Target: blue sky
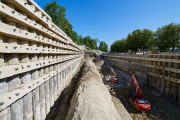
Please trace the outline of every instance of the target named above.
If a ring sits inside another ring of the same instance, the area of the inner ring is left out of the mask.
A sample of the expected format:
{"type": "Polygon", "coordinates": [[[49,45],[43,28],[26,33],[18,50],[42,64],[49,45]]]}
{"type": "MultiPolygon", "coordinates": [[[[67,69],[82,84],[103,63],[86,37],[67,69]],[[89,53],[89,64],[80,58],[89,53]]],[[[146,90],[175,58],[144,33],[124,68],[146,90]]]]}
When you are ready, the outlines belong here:
{"type": "MultiPolygon", "coordinates": [[[[114,41],[122,39],[127,37],[128,33],[130,33],[136,29],[148,29],[156,31],[158,27],[161,27],[168,24],[173,22],[178,24],[180,20],[180,0],[57,0],[58,4],[65,7],[67,9],[66,16],[69,21],[73,26],[73,30],[75,30],[79,35],[86,36],[90,36],[93,38],[97,38],[102,41],[104,41],[110,46],[114,41]]],[[[37,4],[43,8],[44,5],[53,1],[54,0],[37,0],[37,4]]]]}

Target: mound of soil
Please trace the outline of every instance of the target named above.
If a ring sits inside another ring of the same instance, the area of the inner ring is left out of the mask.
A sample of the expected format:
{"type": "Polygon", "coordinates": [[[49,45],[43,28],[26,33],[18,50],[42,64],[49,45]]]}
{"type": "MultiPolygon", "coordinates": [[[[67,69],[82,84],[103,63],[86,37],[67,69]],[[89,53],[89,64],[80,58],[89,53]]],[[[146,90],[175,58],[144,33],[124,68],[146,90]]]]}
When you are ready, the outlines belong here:
{"type": "Polygon", "coordinates": [[[118,114],[116,109],[112,101],[112,98],[109,92],[106,87],[103,83],[102,79],[96,68],[95,64],[92,61],[88,60],[85,64],[81,74],[80,82],[79,83],[77,86],[76,90],[71,100],[71,105],[66,118],[68,120],[73,120],[71,119],[78,120],[121,120],[121,118],[118,114]]]}

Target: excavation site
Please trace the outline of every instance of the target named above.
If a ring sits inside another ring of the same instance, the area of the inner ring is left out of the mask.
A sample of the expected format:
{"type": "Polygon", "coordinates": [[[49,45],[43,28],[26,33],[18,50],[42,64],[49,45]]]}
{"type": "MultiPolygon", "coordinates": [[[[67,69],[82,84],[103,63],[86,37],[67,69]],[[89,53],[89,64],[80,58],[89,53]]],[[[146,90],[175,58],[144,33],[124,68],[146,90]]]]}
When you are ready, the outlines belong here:
{"type": "Polygon", "coordinates": [[[180,20],[176,12],[180,10],[178,1],[146,1],[130,0],[132,1],[110,0],[27,0],[0,0],[0,120],[180,120],[180,24],[174,23],[170,18],[180,20]],[[170,24],[158,28],[158,25],[166,24],[172,21],[170,24]]]}
{"type": "Polygon", "coordinates": [[[171,119],[176,120],[180,117],[179,112],[180,110],[178,102],[169,98],[156,89],[152,86],[148,85],[137,79],[139,86],[143,93],[143,96],[149,101],[151,108],[148,110],[141,110],[130,100],[136,92],[136,87],[131,85],[132,75],[112,64],[111,62],[95,55],[89,55],[93,57],[84,58],[80,65],[79,69],[73,78],[71,82],[68,87],[64,90],[59,98],[55,103],[50,112],[47,116],[46,120],[56,119],[54,120],[65,119],[70,120],[74,119],[97,120],[105,120],[103,119],[112,120],[118,119],[121,120],[145,120],[143,119],[155,120],[160,119],[165,120],[171,119]],[[113,69],[119,81],[114,83],[111,80],[112,76],[111,69],[113,69]]]}

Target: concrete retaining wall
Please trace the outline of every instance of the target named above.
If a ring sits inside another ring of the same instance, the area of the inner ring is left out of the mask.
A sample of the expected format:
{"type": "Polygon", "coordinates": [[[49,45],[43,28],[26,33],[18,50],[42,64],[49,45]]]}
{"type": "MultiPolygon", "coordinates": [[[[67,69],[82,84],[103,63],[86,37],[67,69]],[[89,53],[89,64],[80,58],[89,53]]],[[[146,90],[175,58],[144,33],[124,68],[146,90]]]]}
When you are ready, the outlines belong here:
{"type": "Polygon", "coordinates": [[[145,85],[147,82],[147,80],[148,68],[141,63],[133,62],[126,61],[122,60],[110,59],[108,59],[108,61],[119,68],[120,68],[125,71],[129,73],[129,74],[133,74],[131,73],[135,74],[136,78],[140,79],[142,83],[143,82],[145,85]]]}
{"type": "Polygon", "coordinates": [[[40,119],[44,120],[49,112],[51,107],[54,105],[54,101],[56,101],[58,97],[61,93],[64,88],[68,85],[71,79],[69,78],[73,77],[73,74],[79,65],[80,61],[81,63],[81,58],[78,59],[73,61],[67,61],[72,63],[59,71],[55,71],[51,72],[45,81],[35,80],[32,81],[38,81],[33,84],[27,86],[29,89],[39,82],[39,85],[37,86],[29,92],[30,91],[26,91],[23,89],[26,89],[26,85],[21,89],[19,89],[18,93],[19,95],[24,93],[22,92],[27,92],[21,97],[15,96],[18,97],[13,99],[14,94],[17,94],[16,92],[12,91],[7,92],[6,94],[2,94],[1,101],[5,103],[1,106],[0,119],[5,120],[9,117],[7,116],[11,117],[10,120],[21,120],[28,119],[40,120],[40,119]],[[11,96],[14,102],[11,103],[10,98],[11,96]],[[64,75],[61,73],[66,73],[66,76],[62,77],[64,75]]]}
{"type": "Polygon", "coordinates": [[[180,55],[176,54],[164,54],[144,55],[117,55],[111,54],[113,55],[104,55],[102,56],[112,64],[125,71],[129,73],[130,74],[135,74],[136,78],[142,82],[151,86],[155,88],[167,96],[179,102],[180,102],[180,55]]]}
{"type": "Polygon", "coordinates": [[[0,68],[0,120],[44,120],[49,112],[51,108],[63,89],[68,85],[69,81],[80,63],[83,57],[83,53],[78,45],[77,45],[59,28],[53,23],[51,17],[44,12],[33,0],[0,0],[0,68]]]}

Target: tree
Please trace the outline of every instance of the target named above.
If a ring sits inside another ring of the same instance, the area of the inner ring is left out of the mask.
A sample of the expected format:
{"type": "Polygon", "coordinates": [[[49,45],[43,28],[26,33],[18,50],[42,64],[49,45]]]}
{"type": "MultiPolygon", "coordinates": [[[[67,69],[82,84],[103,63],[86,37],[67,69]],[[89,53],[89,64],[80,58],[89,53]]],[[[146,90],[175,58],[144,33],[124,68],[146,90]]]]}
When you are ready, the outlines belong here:
{"type": "Polygon", "coordinates": [[[116,41],[111,45],[110,50],[112,52],[118,52],[117,41],[116,41]]]}
{"type": "Polygon", "coordinates": [[[47,14],[51,17],[53,22],[59,27],[68,35],[70,36],[72,32],[72,25],[69,23],[67,18],[66,17],[66,13],[65,15],[66,10],[67,9],[63,6],[58,5],[56,1],[57,0],[55,0],[51,3],[46,3],[46,6],[45,4],[44,8],[47,14]]]}
{"type": "Polygon", "coordinates": [[[102,41],[101,40],[99,47],[100,50],[104,52],[107,52],[108,48],[108,46],[106,42],[102,41]]]}
{"type": "Polygon", "coordinates": [[[84,43],[82,35],[79,36],[79,40],[82,46],[84,43]]]}
{"type": "Polygon", "coordinates": [[[46,3],[46,6],[45,4],[44,8],[47,14],[51,17],[53,22],[60,28],[68,35],[70,36],[73,41],[79,45],[80,45],[84,44],[92,49],[98,49],[97,44],[99,41],[100,40],[96,38],[94,39],[93,39],[89,36],[88,36],[84,38],[80,35],[80,36],[72,29],[73,27],[69,22],[67,18],[66,17],[66,13],[65,15],[66,10],[67,9],[63,6],[58,5],[56,1],[57,0],[53,0],[53,2],[51,3],[46,3]]]}
{"type": "Polygon", "coordinates": [[[87,36],[83,38],[83,41],[86,46],[92,49],[98,49],[96,40],[93,39],[89,36],[87,36]]]}
{"type": "Polygon", "coordinates": [[[72,32],[73,32],[72,28],[74,27],[69,23],[67,18],[66,18],[62,20],[62,28],[61,28],[67,35],[71,36],[72,32]]]}
{"type": "Polygon", "coordinates": [[[74,31],[73,30],[70,36],[72,38],[73,42],[77,43],[79,46],[81,44],[79,38],[78,34],[74,31]]]}
{"type": "Polygon", "coordinates": [[[157,32],[156,30],[155,38],[157,46],[160,50],[166,51],[170,51],[169,50],[171,47],[173,52],[176,46],[177,48],[179,44],[180,34],[180,26],[179,24],[175,25],[176,24],[172,23],[171,24],[163,26],[164,27],[158,28],[157,32]]]}
{"type": "Polygon", "coordinates": [[[143,40],[142,40],[145,44],[144,43],[143,49],[150,50],[155,50],[155,45],[154,34],[156,34],[152,31],[147,29],[143,29],[143,40]]]}
{"type": "Polygon", "coordinates": [[[133,51],[137,50],[136,49],[136,47],[134,43],[132,33],[129,33],[126,40],[127,40],[127,49],[133,51]]]}
{"type": "Polygon", "coordinates": [[[98,49],[96,40],[93,39],[89,42],[91,43],[91,47],[92,49],[96,49],[97,50],[98,49]]]}
{"type": "Polygon", "coordinates": [[[170,49],[174,52],[175,48],[180,48],[180,25],[178,24],[171,23],[171,24],[163,26],[164,27],[158,28],[156,32],[146,29],[141,30],[139,29],[134,30],[132,33],[129,33],[126,39],[122,40],[115,41],[111,46],[111,51],[114,52],[122,52],[130,50],[136,52],[139,50],[154,50],[158,48],[159,49],[163,51],[169,51],[170,49]]]}
{"type": "Polygon", "coordinates": [[[90,47],[90,40],[93,39],[89,36],[85,37],[83,39],[84,44],[88,47],[90,47]]]}
{"type": "Polygon", "coordinates": [[[135,30],[132,32],[132,36],[133,40],[132,38],[133,41],[134,47],[135,45],[134,50],[135,52],[141,49],[144,49],[145,43],[145,41],[143,41],[143,32],[139,29],[135,30]]]}
{"type": "Polygon", "coordinates": [[[135,30],[131,33],[128,34],[127,39],[127,47],[130,51],[131,50],[135,52],[139,50],[144,50],[142,51],[146,50],[153,49],[155,48],[154,37],[154,32],[147,29],[143,29],[143,31],[139,30],[141,29],[137,29],[135,30]]]}
{"type": "Polygon", "coordinates": [[[116,41],[112,44],[110,50],[111,48],[111,52],[127,52],[128,49],[127,44],[127,40],[123,38],[124,39],[118,40],[116,41]]]}

